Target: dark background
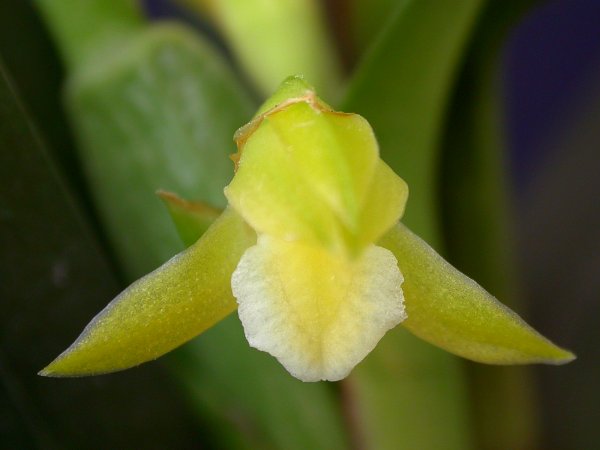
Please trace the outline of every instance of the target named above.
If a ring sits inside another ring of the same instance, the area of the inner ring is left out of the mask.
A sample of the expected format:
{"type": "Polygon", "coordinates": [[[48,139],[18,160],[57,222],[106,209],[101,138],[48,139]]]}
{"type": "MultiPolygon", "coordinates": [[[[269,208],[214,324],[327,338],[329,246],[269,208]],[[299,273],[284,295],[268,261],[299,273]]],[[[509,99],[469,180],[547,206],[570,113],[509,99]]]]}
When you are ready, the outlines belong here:
{"type": "Polygon", "coordinates": [[[572,349],[579,358],[572,363],[560,368],[538,366],[535,370],[541,387],[543,430],[543,448],[572,449],[600,448],[600,258],[600,2],[596,0],[562,0],[549,2],[528,15],[512,34],[505,51],[506,122],[515,197],[520,273],[531,322],[546,335],[572,349]]]}

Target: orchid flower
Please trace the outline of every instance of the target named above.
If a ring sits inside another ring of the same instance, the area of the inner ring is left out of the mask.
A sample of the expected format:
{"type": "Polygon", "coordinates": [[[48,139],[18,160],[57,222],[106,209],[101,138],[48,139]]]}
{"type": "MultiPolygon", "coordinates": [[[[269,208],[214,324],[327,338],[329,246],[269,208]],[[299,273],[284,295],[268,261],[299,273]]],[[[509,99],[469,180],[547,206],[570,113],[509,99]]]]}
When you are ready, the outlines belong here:
{"type": "Polygon", "coordinates": [[[194,244],[126,289],[92,320],[72,345],[40,373],[49,376],[84,376],[121,370],[157,358],[205,331],[237,309],[249,345],[275,356],[292,375],[304,381],[341,380],[366,357],[388,330],[400,324],[422,339],[468,359],[490,364],[567,363],[575,356],[551,343],[469,278],[458,271],[400,222],[408,196],[408,186],[379,157],[378,145],[369,123],[359,115],[337,112],[316,96],[315,90],[299,77],[290,77],[260,109],[251,122],[236,132],[235,176],[224,191],[230,205],[213,221],[216,211],[168,194],[162,194],[183,237],[194,244]]]}

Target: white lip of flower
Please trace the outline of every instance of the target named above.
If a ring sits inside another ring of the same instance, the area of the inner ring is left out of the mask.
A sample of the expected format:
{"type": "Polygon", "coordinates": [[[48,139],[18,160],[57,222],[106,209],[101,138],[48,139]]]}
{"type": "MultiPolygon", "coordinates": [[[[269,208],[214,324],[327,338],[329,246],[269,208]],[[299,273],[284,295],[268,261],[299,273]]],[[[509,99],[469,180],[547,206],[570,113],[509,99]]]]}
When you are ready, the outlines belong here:
{"type": "Polygon", "coordinates": [[[355,365],[371,352],[383,335],[406,318],[401,287],[403,280],[396,259],[390,251],[371,244],[358,259],[348,262],[319,248],[297,243],[289,243],[262,234],[257,244],[246,251],[232,276],[232,290],[239,304],[238,313],[250,345],[274,356],[294,376],[302,381],[339,380],[346,377],[355,365]],[[304,266],[303,263],[310,262],[323,262],[323,266],[304,266]]]}

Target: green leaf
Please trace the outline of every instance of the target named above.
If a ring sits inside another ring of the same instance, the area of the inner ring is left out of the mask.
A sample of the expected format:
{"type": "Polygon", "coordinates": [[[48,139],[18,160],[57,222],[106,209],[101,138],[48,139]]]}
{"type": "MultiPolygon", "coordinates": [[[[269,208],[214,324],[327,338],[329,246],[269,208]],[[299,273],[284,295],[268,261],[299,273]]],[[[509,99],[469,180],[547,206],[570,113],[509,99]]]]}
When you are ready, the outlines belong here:
{"type": "Polygon", "coordinates": [[[0,249],[0,330],[0,407],[2,447],[23,449],[118,448],[190,448],[188,442],[205,442],[206,438],[197,432],[187,405],[177,393],[177,385],[160,365],[149,365],[139,370],[101,380],[86,379],[65,383],[38,377],[35,373],[77,335],[81,324],[92,316],[120,288],[117,278],[90,225],[61,172],[46,149],[38,132],[0,62],[0,249]]]}
{"type": "Polygon", "coordinates": [[[101,60],[109,58],[119,51],[124,42],[132,38],[141,31],[144,25],[144,20],[140,4],[136,2],[115,0],[92,0],[85,2],[70,0],[57,1],[53,0],[38,0],[37,5],[58,44],[60,51],[65,62],[71,69],[84,67],[90,63],[92,59],[101,60]]]}
{"type": "Polygon", "coordinates": [[[230,278],[244,251],[256,243],[256,235],[237,214],[227,209],[196,244],[170,260],[158,269],[137,281],[124,291],[93,319],[76,341],[52,363],[39,373],[45,376],[80,376],[106,373],[126,369],[157,358],[195,337],[234,311],[237,305],[231,293],[230,278]]]}
{"type": "Polygon", "coordinates": [[[441,181],[440,189],[444,216],[444,227],[447,257],[456,267],[476,280],[505,303],[513,306],[517,299],[515,265],[513,260],[512,211],[509,201],[509,185],[503,117],[502,55],[503,45],[512,25],[523,13],[531,1],[509,0],[501,3],[490,2],[484,10],[470,47],[452,99],[452,114],[448,116],[443,142],[443,170],[440,175],[441,181]]]}
{"type": "Polygon", "coordinates": [[[408,318],[402,323],[410,331],[423,339],[458,355],[476,361],[491,364],[524,364],[535,363],[564,364],[576,358],[573,354],[554,345],[528,325],[515,313],[498,301],[472,280],[451,266],[428,245],[400,223],[386,234],[379,243],[394,253],[405,278],[403,288],[408,318]]]}
{"type": "Polygon", "coordinates": [[[391,21],[385,28],[376,45],[359,66],[340,110],[356,112],[365,117],[372,126],[381,148],[382,157],[398,175],[409,184],[411,195],[404,221],[435,246],[440,242],[440,226],[436,196],[438,152],[438,140],[441,136],[443,117],[463,49],[483,0],[469,0],[454,4],[432,0],[411,0],[403,3],[396,8],[391,21]]]}
{"type": "Polygon", "coordinates": [[[175,194],[165,191],[158,191],[157,194],[166,206],[181,239],[186,247],[190,246],[198,240],[208,229],[213,222],[218,218],[222,211],[215,208],[202,202],[196,202],[183,199],[175,194]]]}
{"type": "Polygon", "coordinates": [[[67,104],[81,148],[82,156],[99,210],[117,254],[132,278],[136,278],[152,270],[182,249],[177,233],[154,192],[159,189],[175,192],[187,198],[195,198],[217,207],[226,206],[223,189],[233,174],[233,165],[228,157],[234,148],[231,139],[232,131],[251,116],[251,102],[215,53],[188,30],[176,25],[162,25],[149,28],[124,45],[122,52],[98,65],[76,72],[68,85],[67,104]]]}
{"type": "MultiPolygon", "coordinates": [[[[516,279],[516,270],[511,208],[508,201],[508,179],[502,109],[503,97],[502,68],[504,43],[514,24],[531,5],[532,1],[511,0],[500,2],[488,2],[476,29],[451,104],[451,111],[443,141],[443,170],[441,174],[441,189],[447,258],[454,266],[474,279],[505,304],[518,311],[522,311],[516,279]]],[[[534,381],[530,367],[494,367],[478,364],[469,364],[466,371],[469,377],[477,448],[490,450],[498,448],[527,449],[537,446],[537,426],[539,422],[534,381]]]]}
{"type": "Polygon", "coordinates": [[[353,39],[353,43],[359,55],[364,54],[376,41],[382,30],[385,26],[390,15],[402,1],[404,3],[411,0],[355,0],[349,3],[349,7],[350,23],[352,27],[351,36],[353,39]]]}

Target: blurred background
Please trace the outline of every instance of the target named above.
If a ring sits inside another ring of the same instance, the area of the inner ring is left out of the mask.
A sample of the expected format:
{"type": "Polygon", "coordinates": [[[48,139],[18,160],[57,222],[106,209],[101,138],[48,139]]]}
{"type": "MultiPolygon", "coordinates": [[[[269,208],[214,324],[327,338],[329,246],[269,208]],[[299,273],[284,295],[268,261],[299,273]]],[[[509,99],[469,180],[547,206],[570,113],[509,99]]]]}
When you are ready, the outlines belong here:
{"type": "Polygon", "coordinates": [[[511,35],[506,47],[504,75],[507,88],[506,109],[507,132],[512,164],[512,177],[515,195],[521,285],[524,290],[531,320],[545,332],[577,349],[578,358],[574,364],[556,371],[548,367],[536,367],[536,376],[539,381],[544,443],[544,448],[593,448],[600,445],[600,436],[594,425],[600,418],[599,400],[600,356],[596,343],[600,340],[598,321],[600,314],[600,263],[598,254],[600,237],[600,186],[597,175],[600,165],[600,9],[598,1],[551,1],[528,14],[511,35]]]}
{"type": "MultiPolygon", "coordinates": [[[[507,171],[500,183],[510,204],[499,242],[510,242],[508,271],[516,275],[519,294],[516,310],[544,335],[576,353],[579,359],[564,367],[536,366],[522,375],[526,382],[513,390],[470,367],[458,392],[468,399],[464,423],[443,431],[438,440],[397,442],[390,429],[362,417],[360,411],[389,411],[369,385],[371,374],[359,374],[350,382],[312,390],[297,414],[285,416],[286,424],[271,422],[283,410],[271,388],[296,393],[293,402],[306,395],[302,387],[282,381],[231,380],[220,378],[228,366],[214,367],[206,362],[236,340],[241,331],[210,331],[203,342],[172,356],[120,374],[86,379],[62,380],[41,379],[34,374],[72,341],[90,318],[127,284],[179,244],[146,257],[124,259],[128,239],[116,237],[110,227],[119,223],[96,198],[100,179],[110,179],[112,171],[86,175],[81,149],[91,126],[72,116],[84,113],[89,99],[65,108],[65,81],[76,85],[75,66],[57,42],[56,21],[41,17],[34,1],[0,0],[0,60],[4,85],[0,101],[0,449],[50,448],[291,448],[289,442],[298,442],[298,448],[441,448],[600,449],[600,296],[600,3],[596,0],[563,0],[507,3],[507,12],[500,2],[480,2],[472,18],[472,39],[464,39],[447,86],[447,99],[439,105],[442,160],[452,175],[440,175],[439,187],[450,186],[466,171],[452,161],[476,161],[453,153],[454,148],[474,146],[468,135],[479,114],[487,115],[487,97],[479,97],[480,80],[491,78],[497,130],[493,132],[507,171]],[[523,411],[515,407],[521,400],[501,406],[504,388],[524,401],[523,411]],[[243,406],[218,393],[220,389],[239,394],[243,406]],[[320,417],[312,398],[324,401],[320,417]],[[305,437],[311,433],[330,436],[331,440],[305,437]],[[482,423],[465,426],[478,414],[482,423]],[[487,65],[487,53],[498,56],[487,65]]],[[[325,89],[342,104],[351,106],[370,120],[368,101],[361,110],[361,80],[369,79],[368,63],[376,61],[387,37],[395,34],[396,6],[393,1],[379,0],[368,13],[369,2],[317,1],[337,62],[326,70],[339,73],[325,89]],[[348,99],[335,89],[337,79],[351,80],[348,99]]],[[[237,110],[222,132],[228,137],[245,122],[266,91],[242,57],[234,35],[213,7],[187,8],[194,1],[145,0],[141,5],[152,22],[167,19],[187,24],[223,55],[231,82],[212,101],[220,105],[240,96],[228,106],[237,110]]],[[[461,228],[470,229],[451,210],[459,191],[449,189],[440,195],[446,254],[451,261],[496,294],[493,280],[490,287],[477,275],[477,258],[463,259],[461,228]]],[[[429,424],[424,413],[423,436],[442,428],[443,414],[429,424]]],[[[112,97],[94,111],[98,117],[108,114],[112,97]]],[[[437,29],[426,29],[414,39],[426,41],[437,29]]],[[[243,50],[259,61],[261,50],[243,50]]],[[[224,144],[223,153],[233,153],[233,145],[224,144]]],[[[521,378],[521,373],[509,370],[507,377],[521,378]]],[[[275,380],[282,374],[268,366],[275,380]]],[[[422,2],[435,9],[436,1],[422,2]]],[[[216,70],[207,86],[219,77],[216,70]]],[[[485,196],[486,207],[496,209],[485,196]]],[[[129,235],[139,232],[132,224],[129,235]]]]}

